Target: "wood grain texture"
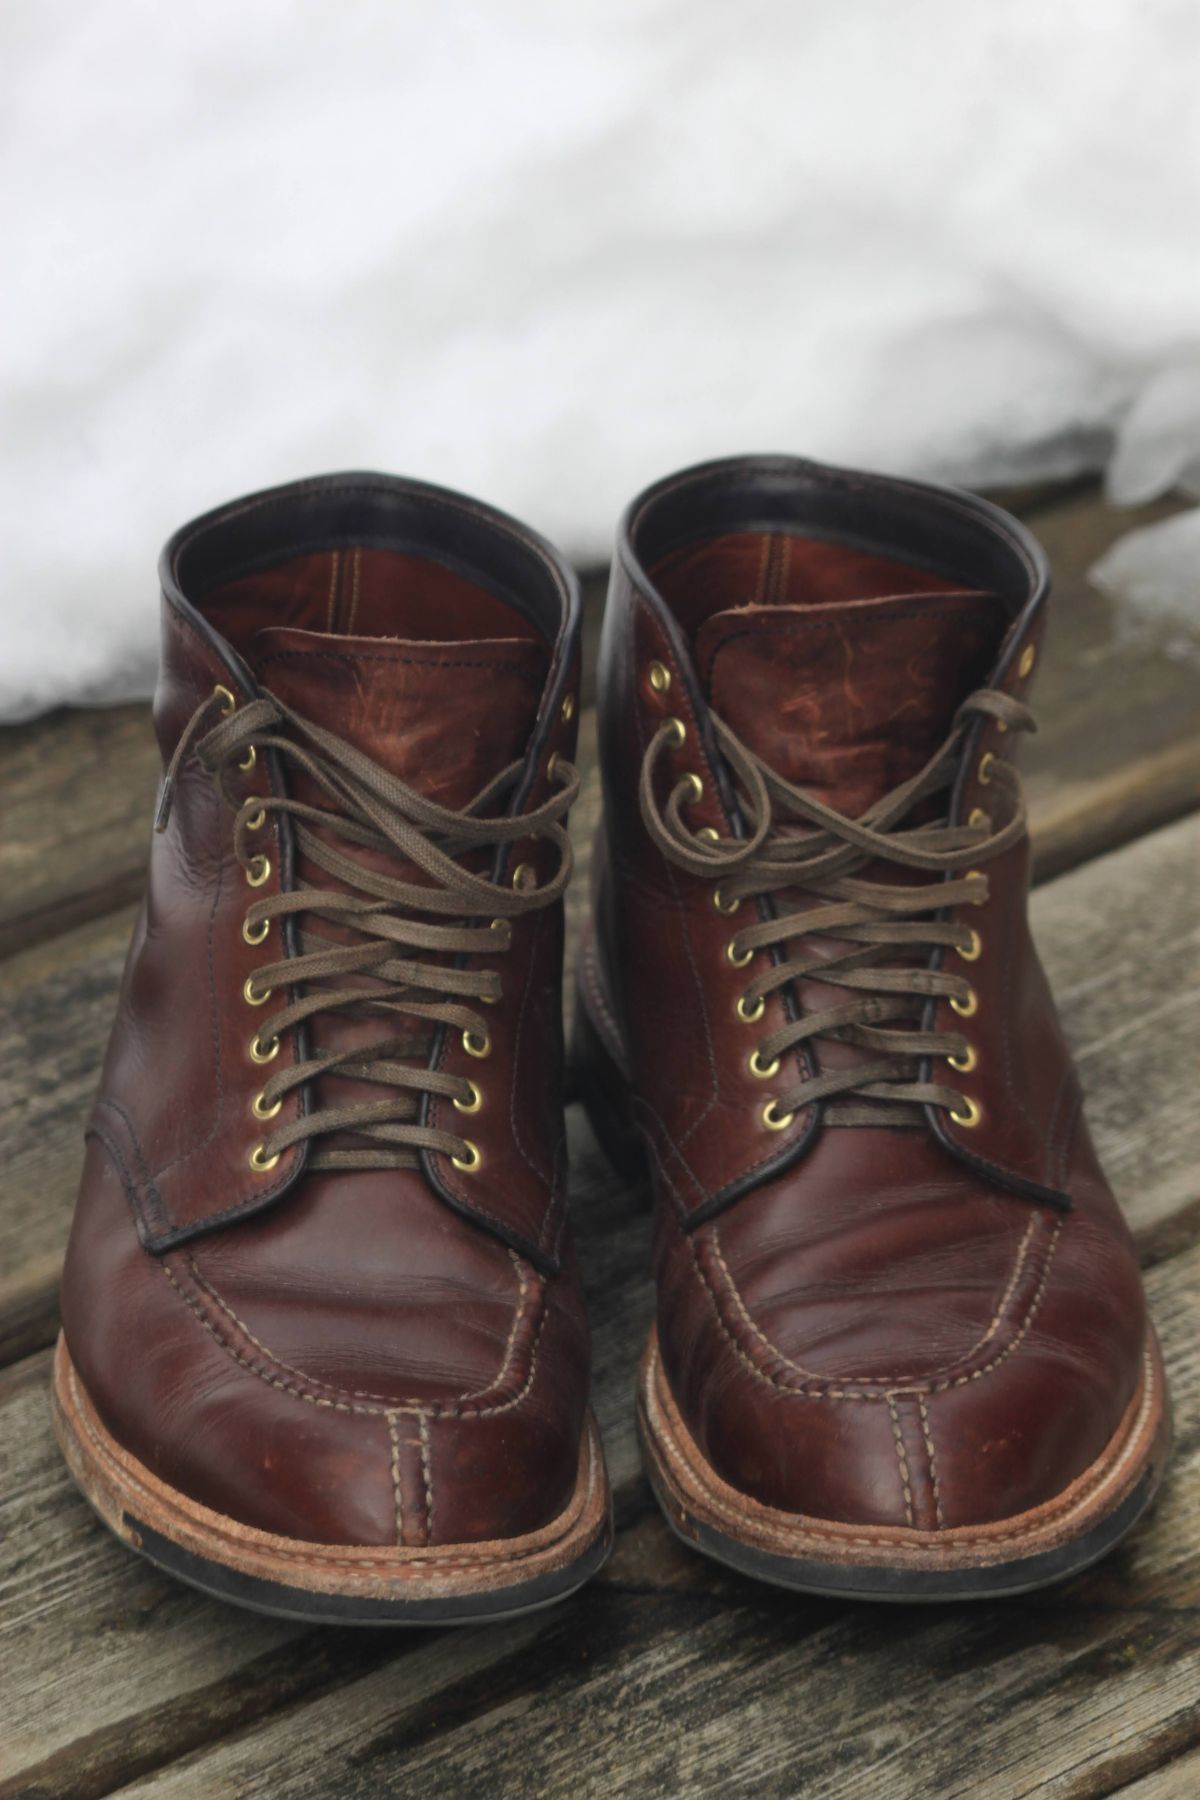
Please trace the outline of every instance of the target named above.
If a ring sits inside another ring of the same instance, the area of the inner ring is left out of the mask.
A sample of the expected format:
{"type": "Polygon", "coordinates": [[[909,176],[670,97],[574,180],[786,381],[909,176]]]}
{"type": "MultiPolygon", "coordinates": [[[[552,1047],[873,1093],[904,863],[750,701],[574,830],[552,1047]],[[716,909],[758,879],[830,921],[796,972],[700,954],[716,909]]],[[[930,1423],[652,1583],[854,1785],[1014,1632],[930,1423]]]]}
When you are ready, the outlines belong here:
{"type": "Polygon", "coordinates": [[[0,956],[131,901],[141,891],[159,763],[147,705],[135,704],[110,709],[57,711],[27,726],[0,728],[0,793],[3,797],[3,827],[0,831],[0,956]]]}
{"type": "MultiPolygon", "coordinates": [[[[618,1549],[603,1577],[579,1601],[516,1627],[454,1635],[299,1632],[201,1600],[136,1561],[94,1523],[71,1487],[51,1438],[45,1400],[46,1354],[17,1365],[0,1388],[0,1465],[15,1472],[6,1486],[0,1589],[12,1596],[0,1660],[18,1675],[0,1694],[0,1764],[14,1793],[80,1799],[194,1751],[199,1773],[176,1769],[162,1791],[199,1794],[568,1793],[593,1760],[608,1780],[631,1719],[656,1719],[668,1762],[638,1739],[625,1769],[645,1756],[665,1786],[592,1787],[591,1792],[704,1792],[670,1785],[678,1772],[697,1783],[719,1751],[706,1737],[724,1707],[736,1710],[725,1762],[747,1756],[763,1715],[770,1727],[762,1780],[775,1780],[795,1756],[796,1694],[818,1684],[826,1708],[855,1670],[858,1693],[830,1716],[845,1738],[814,1792],[858,1792],[830,1784],[839,1768],[860,1766],[855,1720],[863,1707],[871,1739],[897,1758],[915,1728],[915,1709],[968,1666],[980,1677],[995,1669],[999,1687],[978,1705],[1032,1708],[1065,1657],[1049,1719],[1100,1671],[1112,1702],[1140,1669],[1139,1717],[1155,1732],[1182,1731],[1178,1635],[1158,1638],[1164,1608],[1172,1631],[1200,1631],[1200,1466],[1191,1508],[1152,1532],[1154,1549],[1118,1555],[1117,1598],[1101,1599],[1112,1576],[1098,1572],[1064,1625],[1055,1602],[902,1615],[784,1600],[715,1570],[670,1540],[641,1479],[632,1426],[633,1371],[653,1307],[645,1198],[613,1179],[576,1108],[571,1109],[572,1204],[594,1333],[594,1393],[617,1496],[618,1549]],[[479,1766],[503,1745],[502,1788],[473,1788],[479,1766]],[[305,1748],[288,1786],[272,1787],[293,1734],[305,1748]],[[1194,1564],[1197,1593],[1171,1595],[1168,1568],[1194,1564]],[[199,1747],[233,1728],[248,1734],[210,1754],[242,1760],[212,1763],[199,1747]],[[543,1785],[521,1788],[518,1771],[532,1757],[543,1785]],[[915,1631],[923,1650],[910,1670],[902,1631],[915,1631]],[[900,1712],[890,1719],[883,1702],[898,1682],[900,1712]],[[550,1754],[564,1706],[561,1766],[550,1754]],[[1126,1667],[1126,1641],[1141,1660],[1126,1667]]],[[[1200,1020],[1200,967],[1182,1001],[1177,936],[1188,916],[1195,825],[1184,821],[1043,888],[1034,915],[1083,1064],[1102,1150],[1120,1162],[1126,1207],[1148,1241],[1194,1201],[1200,1125],[1178,1080],[1178,1058],[1195,1057],[1200,1020]],[[1143,958],[1121,942],[1140,908],[1143,958]],[[1149,1013],[1142,1034],[1124,1032],[1135,1002],[1149,1013]]],[[[1173,1374],[1187,1404],[1183,1433],[1200,1459],[1200,1373],[1193,1367],[1200,1252],[1183,1248],[1200,1223],[1194,1217],[1151,1277],[1173,1374]]],[[[925,1796],[907,1764],[891,1794],[925,1796]]],[[[944,1728],[946,1759],[964,1728],[944,1728]]],[[[824,1731],[805,1750],[815,1770],[824,1731]]]]}

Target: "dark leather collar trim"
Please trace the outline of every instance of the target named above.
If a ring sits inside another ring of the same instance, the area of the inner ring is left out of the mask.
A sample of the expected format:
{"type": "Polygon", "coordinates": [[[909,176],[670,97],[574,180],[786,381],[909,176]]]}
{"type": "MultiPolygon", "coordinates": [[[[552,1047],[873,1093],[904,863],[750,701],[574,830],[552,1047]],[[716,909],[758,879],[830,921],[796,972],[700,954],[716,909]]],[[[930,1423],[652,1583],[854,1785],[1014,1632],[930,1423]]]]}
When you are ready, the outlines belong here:
{"type": "Polygon", "coordinates": [[[311,478],[261,492],[215,510],[186,525],[168,541],[160,562],[161,585],[170,600],[200,601],[217,586],[292,556],[353,545],[367,545],[425,556],[447,564],[506,601],[537,627],[549,645],[555,644],[570,604],[571,577],[552,546],[507,515],[447,489],[398,477],[352,472],[311,478]]]}
{"type": "Polygon", "coordinates": [[[784,455],[736,457],[695,466],[646,489],[627,509],[619,529],[618,554],[638,588],[653,592],[646,569],[669,551],[695,539],[733,530],[792,531],[905,561],[943,577],[990,590],[1018,611],[1049,587],[1049,570],[1043,550],[1019,522],[985,499],[950,487],[832,467],[784,455]]]}

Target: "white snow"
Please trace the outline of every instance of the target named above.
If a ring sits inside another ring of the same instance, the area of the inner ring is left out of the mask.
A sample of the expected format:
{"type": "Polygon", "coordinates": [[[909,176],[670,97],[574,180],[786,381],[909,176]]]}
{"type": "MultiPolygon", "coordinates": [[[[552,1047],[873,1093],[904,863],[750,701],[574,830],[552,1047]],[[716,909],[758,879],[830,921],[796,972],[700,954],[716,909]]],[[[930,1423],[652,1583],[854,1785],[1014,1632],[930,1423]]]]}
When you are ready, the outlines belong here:
{"type": "MultiPolygon", "coordinates": [[[[1192,0],[626,0],[175,0],[9,0],[0,11],[0,511],[0,718],[22,717],[63,699],[109,700],[150,690],[157,648],[156,555],[164,535],[195,512],[250,488],[326,469],[376,466],[458,485],[520,513],[585,562],[605,556],[618,511],[642,483],[692,459],[748,449],[778,449],[983,483],[1107,465],[1115,497],[1131,502],[1200,475],[1200,10],[1192,0]]],[[[1109,557],[1110,580],[1195,593],[1194,523],[1109,557]]]]}

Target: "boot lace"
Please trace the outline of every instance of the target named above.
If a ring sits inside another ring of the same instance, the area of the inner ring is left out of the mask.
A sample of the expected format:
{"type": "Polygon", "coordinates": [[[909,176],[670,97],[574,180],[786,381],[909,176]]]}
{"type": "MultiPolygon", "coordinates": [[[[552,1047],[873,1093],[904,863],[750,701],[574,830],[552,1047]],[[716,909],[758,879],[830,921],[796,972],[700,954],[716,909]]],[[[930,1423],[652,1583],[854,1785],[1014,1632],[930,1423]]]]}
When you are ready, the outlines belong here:
{"type": "Polygon", "coordinates": [[[251,890],[266,885],[271,863],[255,839],[273,813],[290,817],[298,851],[339,886],[301,885],[250,902],[241,928],[247,943],[266,943],[278,921],[302,914],[350,934],[349,943],[301,932],[298,954],[266,962],[244,984],[248,1005],[264,1006],[282,989],[297,996],[265,1017],[249,1047],[255,1063],[272,1063],[285,1036],[321,1013],[386,1019],[393,1029],[371,1043],[310,1056],[270,1074],[252,1109],[261,1121],[277,1116],[288,1093],[328,1074],[392,1091],[357,1104],[313,1106],[254,1146],[250,1166],[263,1172],[298,1141],[314,1140],[309,1169],[412,1167],[420,1150],[442,1151],[462,1169],[477,1169],[481,1156],[468,1137],[420,1122],[425,1096],[443,1097],[463,1114],[478,1111],[482,1095],[475,1081],[425,1066],[432,1031],[440,1026],[458,1032],[469,1056],[484,1059],[492,1047],[483,1007],[501,1000],[501,974],[478,964],[510,949],[513,921],[560,899],[571,874],[572,851],[563,821],[579,790],[578,772],[560,756],[551,763],[556,792],[541,807],[519,814],[497,811],[515,792],[524,764],[505,767],[460,813],[434,804],[348,744],[266,693],[242,706],[221,685],[194,712],[179,741],[164,780],[155,829],[166,829],[180,768],[193,751],[233,814],[234,851],[251,890]],[[464,865],[463,858],[536,836],[553,844],[559,859],[552,878],[538,887],[524,864],[504,886],[464,865]],[[311,779],[328,805],[268,792],[238,797],[229,783],[270,751],[311,779]],[[362,848],[412,869],[416,878],[387,874],[348,852],[362,848]],[[358,1141],[353,1148],[321,1141],[348,1132],[358,1141]]]}
{"type": "Polygon", "coordinates": [[[749,1058],[754,1074],[768,1080],[781,1073],[784,1055],[822,1038],[856,1046],[868,1054],[848,1068],[830,1068],[783,1085],[762,1107],[763,1124],[778,1131],[814,1101],[830,1101],[828,1122],[847,1125],[911,1122],[915,1106],[943,1107],[962,1125],[976,1124],[979,1110],[961,1087],[919,1075],[924,1058],[963,1072],[974,1066],[975,1054],[965,1034],[912,1022],[930,999],[945,998],[956,1013],[970,1018],[978,1004],[970,979],[956,967],[929,968],[930,951],[971,963],[981,952],[980,934],[963,924],[929,915],[987,900],[989,880],[980,865],[1000,855],[1024,834],[1027,819],[1018,774],[1011,764],[989,753],[981,761],[980,779],[995,795],[999,822],[977,808],[963,825],[928,817],[930,802],[949,795],[961,762],[962,739],[976,715],[990,716],[1007,732],[1036,729],[1029,709],[1008,695],[985,687],[965,700],[944,743],[920,771],[852,820],[775,774],[717,715],[711,715],[717,743],[733,780],[747,835],[739,837],[689,827],[683,810],[701,791],[697,777],[687,774],[672,789],[663,808],[656,801],[657,770],[665,754],[684,740],[680,720],[667,719],[646,748],[640,779],[640,811],[653,842],[676,867],[714,883],[713,903],[721,913],[736,914],[748,900],[758,902],[759,922],[740,925],[725,948],[733,966],[759,965],[736,1004],[739,1019],[752,1024],[763,1016],[768,995],[811,979],[846,992],[844,1002],[798,1013],[762,1038],[749,1058]],[[938,878],[918,881],[868,879],[861,871],[881,864],[938,878]]]}

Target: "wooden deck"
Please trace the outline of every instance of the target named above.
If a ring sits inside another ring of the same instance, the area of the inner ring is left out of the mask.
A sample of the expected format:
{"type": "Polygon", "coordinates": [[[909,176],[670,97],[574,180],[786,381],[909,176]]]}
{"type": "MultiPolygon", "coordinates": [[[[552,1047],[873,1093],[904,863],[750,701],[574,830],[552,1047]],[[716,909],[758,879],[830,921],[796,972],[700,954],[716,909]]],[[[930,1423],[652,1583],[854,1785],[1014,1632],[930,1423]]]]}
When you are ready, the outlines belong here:
{"type": "MultiPolygon", "coordinates": [[[[1132,517],[1113,515],[1087,486],[1024,497],[1021,508],[1055,561],[1057,599],[1036,705],[1042,728],[1026,752],[1039,878],[1034,924],[1083,1074],[1094,1131],[1141,1248],[1173,1385],[1178,1430],[1173,1468],[1156,1511],[1111,1559],[1059,1590],[992,1606],[887,1609],[790,1598],[723,1573],[675,1545],[640,1473],[633,1433],[632,1374],[651,1309],[646,1198],[614,1179],[572,1108],[573,1208],[595,1328],[595,1392],[615,1489],[619,1539],[608,1569],[573,1602],[514,1624],[454,1632],[361,1632],[300,1627],[221,1607],[155,1573],[102,1531],[72,1487],[51,1435],[47,1399],[57,1271],[74,1196],[85,1116],[105,1043],[148,835],[156,762],[145,706],[55,717],[0,735],[0,1142],[5,1148],[0,1235],[0,1795],[79,1800],[120,1792],[173,1800],[357,1800],[361,1796],[852,1796],[854,1800],[1127,1796],[1129,1800],[1194,1800],[1200,1789],[1200,923],[1200,712],[1196,663],[1087,588],[1085,567],[1132,517]]],[[[583,863],[599,799],[594,770],[574,822],[583,863]]],[[[587,895],[583,869],[573,888],[573,929],[587,895]]],[[[584,717],[584,759],[591,762],[595,720],[584,717]]],[[[603,585],[590,585],[592,638],[603,585]]]]}

